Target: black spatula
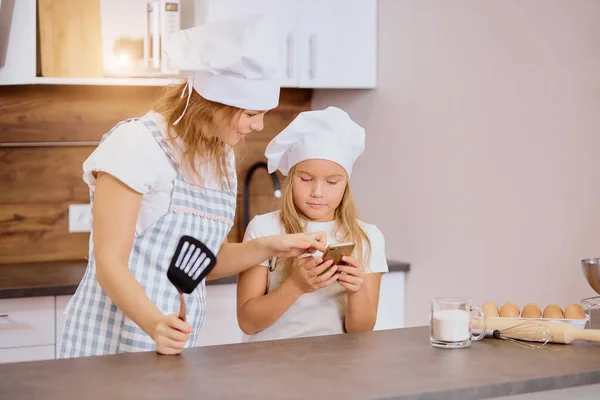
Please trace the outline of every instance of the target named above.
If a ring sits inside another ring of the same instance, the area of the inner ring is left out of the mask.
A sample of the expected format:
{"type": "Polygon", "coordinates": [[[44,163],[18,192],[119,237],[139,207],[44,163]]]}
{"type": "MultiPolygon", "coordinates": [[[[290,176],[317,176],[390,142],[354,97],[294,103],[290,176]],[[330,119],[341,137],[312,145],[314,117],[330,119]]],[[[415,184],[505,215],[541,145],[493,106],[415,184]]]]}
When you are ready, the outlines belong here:
{"type": "Polygon", "coordinates": [[[183,297],[183,293],[190,294],[216,265],[216,257],[212,252],[205,244],[194,238],[189,236],[182,236],[175,252],[172,258],[167,274],[168,279],[176,287],[179,292],[180,298],[180,305],[179,318],[186,321],[186,314],[185,303],[183,297]]]}

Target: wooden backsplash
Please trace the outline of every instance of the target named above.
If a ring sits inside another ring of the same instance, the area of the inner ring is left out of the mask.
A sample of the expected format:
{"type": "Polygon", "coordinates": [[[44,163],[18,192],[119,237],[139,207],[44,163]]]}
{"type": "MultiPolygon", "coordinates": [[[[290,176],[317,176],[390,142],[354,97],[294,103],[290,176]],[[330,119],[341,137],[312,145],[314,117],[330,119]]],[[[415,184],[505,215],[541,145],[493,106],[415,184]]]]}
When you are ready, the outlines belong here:
{"type": "MultiPolygon", "coordinates": [[[[68,233],[68,204],[89,203],[88,187],[82,180],[82,163],[94,149],[94,146],[76,147],[56,147],[0,147],[0,264],[83,259],[88,253],[89,233],[68,233]]],[[[0,143],[97,141],[118,121],[145,113],[155,98],[157,87],[33,86],[0,86],[0,143]]],[[[300,112],[310,109],[312,91],[301,89],[282,89],[279,107],[265,115],[265,130],[250,135],[236,147],[239,180],[238,205],[235,224],[229,236],[229,241],[240,241],[243,235],[243,183],[248,167],[258,161],[265,161],[264,151],[268,142],[300,112]]],[[[274,198],[271,180],[265,170],[257,170],[253,176],[250,193],[250,216],[275,209],[280,203],[274,198]]]]}

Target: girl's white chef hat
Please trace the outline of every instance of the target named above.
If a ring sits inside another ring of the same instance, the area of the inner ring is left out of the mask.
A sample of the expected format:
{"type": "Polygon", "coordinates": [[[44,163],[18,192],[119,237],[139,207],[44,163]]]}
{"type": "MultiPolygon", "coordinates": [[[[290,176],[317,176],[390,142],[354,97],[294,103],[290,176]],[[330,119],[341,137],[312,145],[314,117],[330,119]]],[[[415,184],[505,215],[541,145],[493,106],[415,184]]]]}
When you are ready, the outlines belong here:
{"type": "Polygon", "coordinates": [[[301,113],[280,133],[270,142],[266,149],[265,154],[268,160],[268,169],[270,174],[279,169],[283,175],[287,175],[292,167],[302,161],[309,159],[323,159],[335,162],[342,166],[350,177],[354,163],[364,150],[365,146],[365,130],[353,121],[345,111],[335,107],[329,107],[323,110],[310,111],[301,113]]]}
{"type": "Polygon", "coordinates": [[[188,90],[188,104],[192,87],[203,97],[209,100],[243,109],[258,110],[268,110],[276,107],[279,101],[280,85],[278,74],[279,61],[278,52],[278,35],[275,23],[268,15],[255,15],[239,18],[215,21],[173,33],[165,43],[165,52],[171,61],[180,71],[188,76],[188,84],[182,94],[182,98],[188,90]]]}

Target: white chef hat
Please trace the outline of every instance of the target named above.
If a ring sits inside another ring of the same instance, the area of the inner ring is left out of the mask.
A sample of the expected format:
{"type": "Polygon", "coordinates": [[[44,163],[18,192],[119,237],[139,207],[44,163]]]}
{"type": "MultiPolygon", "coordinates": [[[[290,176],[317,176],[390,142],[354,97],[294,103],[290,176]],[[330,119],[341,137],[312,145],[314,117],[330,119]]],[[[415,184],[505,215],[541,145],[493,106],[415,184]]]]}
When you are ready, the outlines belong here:
{"type": "Polygon", "coordinates": [[[353,121],[345,111],[335,107],[329,107],[323,110],[302,112],[280,133],[270,142],[266,149],[265,154],[268,160],[268,169],[270,174],[279,169],[283,175],[287,175],[292,167],[302,161],[309,159],[323,159],[335,162],[342,166],[350,177],[354,163],[365,149],[365,130],[353,121]]]}
{"type": "Polygon", "coordinates": [[[265,15],[254,15],[244,17],[210,22],[193,28],[179,31],[171,35],[165,45],[165,52],[173,63],[180,71],[188,76],[188,84],[182,94],[182,98],[188,90],[188,104],[192,86],[203,97],[209,100],[243,109],[260,110],[268,110],[276,107],[279,101],[280,83],[277,75],[279,66],[278,57],[278,37],[276,25],[270,17],[265,15]]]}

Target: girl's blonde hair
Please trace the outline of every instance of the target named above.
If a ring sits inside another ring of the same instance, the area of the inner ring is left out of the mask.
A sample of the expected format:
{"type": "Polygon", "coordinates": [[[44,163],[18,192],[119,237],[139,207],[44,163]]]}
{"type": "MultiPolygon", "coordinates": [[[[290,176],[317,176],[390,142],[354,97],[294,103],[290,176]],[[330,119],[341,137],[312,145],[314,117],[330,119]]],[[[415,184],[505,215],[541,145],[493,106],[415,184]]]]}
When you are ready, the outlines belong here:
{"type": "Polygon", "coordinates": [[[186,106],[187,95],[182,97],[181,94],[188,82],[182,84],[165,86],[160,92],[157,99],[152,106],[153,110],[161,114],[170,128],[168,134],[168,139],[173,141],[177,138],[181,139],[185,146],[183,150],[183,165],[197,175],[196,160],[199,158],[213,163],[220,182],[227,181],[228,189],[232,189],[229,174],[228,160],[231,149],[223,141],[218,138],[217,133],[220,129],[224,129],[224,124],[232,125],[235,120],[241,115],[242,109],[211,101],[202,97],[194,89],[192,91],[187,109],[184,115],[176,126],[173,125],[183,112],[186,106]]]}
{"type": "MultiPolygon", "coordinates": [[[[371,255],[371,243],[368,236],[358,222],[356,208],[353,201],[349,182],[348,180],[341,202],[335,211],[336,231],[335,229],[336,240],[342,242],[352,242],[356,244],[354,249],[353,256],[363,263],[367,263],[371,255]],[[363,256],[363,243],[368,247],[366,261],[363,256]]],[[[305,228],[301,222],[308,219],[296,205],[293,198],[293,182],[296,171],[296,165],[290,169],[288,176],[283,185],[282,202],[282,207],[280,213],[280,221],[286,233],[301,233],[305,232],[305,228]]],[[[297,258],[289,258],[285,260],[284,269],[284,277],[288,278],[297,262],[297,258]]]]}

